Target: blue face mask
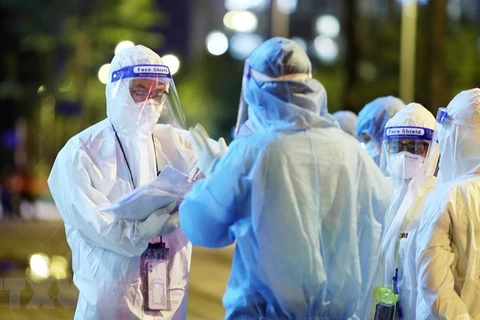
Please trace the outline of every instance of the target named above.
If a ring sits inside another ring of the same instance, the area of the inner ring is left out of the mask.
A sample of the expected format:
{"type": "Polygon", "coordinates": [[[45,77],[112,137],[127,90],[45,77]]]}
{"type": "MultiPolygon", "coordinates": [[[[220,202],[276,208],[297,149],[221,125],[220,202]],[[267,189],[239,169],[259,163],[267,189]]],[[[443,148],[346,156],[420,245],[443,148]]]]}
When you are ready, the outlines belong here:
{"type": "Polygon", "coordinates": [[[374,141],[372,140],[368,141],[370,142],[365,143],[365,149],[366,151],[375,162],[375,163],[379,164],[380,156],[380,145],[374,141]]]}

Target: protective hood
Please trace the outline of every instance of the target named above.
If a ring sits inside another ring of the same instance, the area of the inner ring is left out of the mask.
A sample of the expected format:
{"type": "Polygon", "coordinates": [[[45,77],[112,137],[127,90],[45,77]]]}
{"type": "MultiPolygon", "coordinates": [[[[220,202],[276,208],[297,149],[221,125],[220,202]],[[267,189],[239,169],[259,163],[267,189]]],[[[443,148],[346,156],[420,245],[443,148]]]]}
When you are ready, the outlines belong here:
{"type": "Polygon", "coordinates": [[[365,105],[359,113],[356,128],[356,135],[359,140],[362,133],[367,133],[379,143],[381,143],[384,129],[386,122],[390,119],[400,110],[405,107],[405,103],[397,97],[391,96],[387,96],[385,97],[379,97],[365,105]]]}
{"type": "Polygon", "coordinates": [[[321,83],[311,77],[311,63],[305,52],[294,41],[277,37],[266,41],[253,52],[245,64],[237,130],[249,119],[253,122],[251,130],[256,131],[271,128],[278,130],[300,130],[315,127],[321,127],[338,126],[333,117],[327,113],[327,97],[325,89],[321,83]]]}
{"type": "Polygon", "coordinates": [[[480,149],[478,141],[480,141],[480,88],[475,88],[468,90],[462,91],[454,97],[447,107],[445,116],[440,119],[441,123],[441,129],[438,134],[438,141],[440,148],[441,157],[439,167],[439,182],[446,182],[463,175],[480,171],[480,149]]]}
{"type": "Polygon", "coordinates": [[[355,130],[357,122],[357,115],[351,111],[347,110],[341,110],[332,114],[334,118],[338,121],[342,130],[348,133],[353,136],[355,136],[355,130]]]}
{"type": "Polygon", "coordinates": [[[380,97],[366,104],[359,113],[355,133],[356,131],[356,136],[359,141],[365,143],[367,151],[372,158],[380,168],[384,174],[387,174],[386,167],[386,161],[385,157],[381,152],[381,144],[385,123],[391,118],[401,109],[406,105],[398,98],[391,96],[387,96],[385,97],[380,97]],[[369,136],[369,140],[367,141],[362,138],[365,133],[369,136]]]}

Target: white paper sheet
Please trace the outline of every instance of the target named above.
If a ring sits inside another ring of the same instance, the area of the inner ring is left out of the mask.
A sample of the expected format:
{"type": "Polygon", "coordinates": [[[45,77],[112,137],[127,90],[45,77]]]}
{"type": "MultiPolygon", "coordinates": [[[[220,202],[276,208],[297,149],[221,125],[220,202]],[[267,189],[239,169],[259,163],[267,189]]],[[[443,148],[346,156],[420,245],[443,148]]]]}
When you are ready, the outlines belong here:
{"type": "Polygon", "coordinates": [[[167,165],[155,180],[135,190],[121,198],[109,204],[97,207],[97,211],[103,214],[111,215],[117,218],[125,219],[142,220],[146,219],[153,211],[166,206],[173,201],[181,202],[185,194],[190,191],[192,184],[188,177],[179,171],[167,165]]]}

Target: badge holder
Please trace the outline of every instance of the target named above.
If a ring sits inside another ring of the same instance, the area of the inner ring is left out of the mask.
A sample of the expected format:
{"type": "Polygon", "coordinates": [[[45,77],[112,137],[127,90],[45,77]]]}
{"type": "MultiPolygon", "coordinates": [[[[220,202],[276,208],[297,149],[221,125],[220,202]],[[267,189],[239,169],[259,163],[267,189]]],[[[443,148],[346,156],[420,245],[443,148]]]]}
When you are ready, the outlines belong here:
{"type": "Polygon", "coordinates": [[[169,252],[169,248],[166,248],[165,244],[161,239],[159,243],[149,243],[147,248],[141,257],[141,286],[144,299],[144,311],[150,311],[169,310],[168,284],[167,269],[169,252]]]}
{"type": "Polygon", "coordinates": [[[391,320],[395,319],[396,307],[397,303],[399,300],[399,295],[395,293],[393,289],[381,286],[374,287],[374,299],[375,307],[374,320],[391,320]]]}

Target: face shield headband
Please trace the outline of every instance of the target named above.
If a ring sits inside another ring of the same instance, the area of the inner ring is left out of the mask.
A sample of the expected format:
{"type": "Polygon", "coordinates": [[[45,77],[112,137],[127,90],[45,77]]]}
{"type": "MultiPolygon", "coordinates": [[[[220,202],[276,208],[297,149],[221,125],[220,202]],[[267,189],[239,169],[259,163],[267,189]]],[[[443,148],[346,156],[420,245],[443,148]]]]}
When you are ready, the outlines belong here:
{"type": "Polygon", "coordinates": [[[432,129],[422,127],[404,126],[398,126],[392,127],[385,128],[383,139],[383,143],[386,149],[387,154],[392,154],[404,151],[419,155],[426,154],[431,143],[434,132],[432,129]]]}
{"type": "Polygon", "coordinates": [[[144,64],[140,65],[129,66],[125,67],[113,72],[111,78],[111,82],[113,83],[122,79],[133,78],[145,78],[161,80],[168,80],[169,83],[172,77],[168,66],[159,64],[144,64]]]}

